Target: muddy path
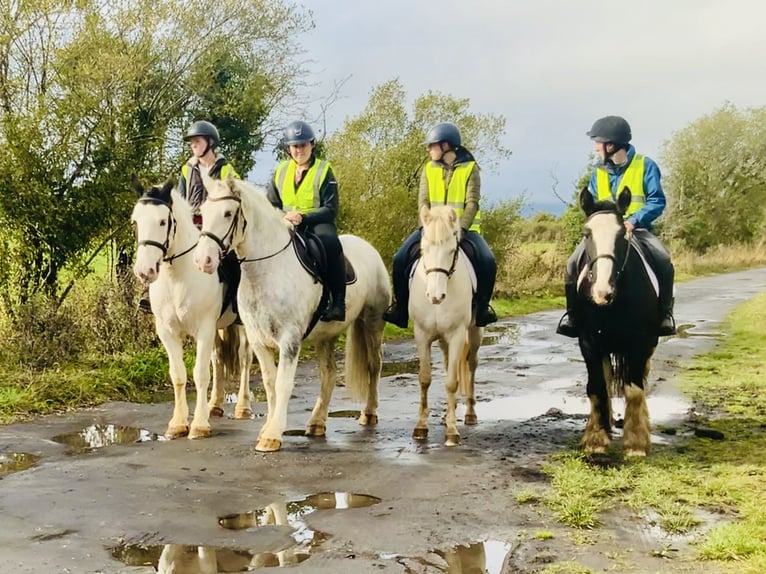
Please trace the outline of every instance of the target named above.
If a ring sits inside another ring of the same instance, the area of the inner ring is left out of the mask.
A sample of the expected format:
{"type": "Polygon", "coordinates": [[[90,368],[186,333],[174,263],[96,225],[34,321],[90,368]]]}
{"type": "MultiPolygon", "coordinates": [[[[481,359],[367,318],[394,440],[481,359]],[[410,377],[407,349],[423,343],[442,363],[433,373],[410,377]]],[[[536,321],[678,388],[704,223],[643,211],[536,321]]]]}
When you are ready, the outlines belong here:
{"type": "MultiPolygon", "coordinates": [[[[487,330],[477,375],[478,427],[461,426],[462,446],[445,448],[440,420],[444,395],[440,364],[431,389],[432,416],[428,444],[415,444],[410,437],[416,419],[418,396],[414,343],[407,341],[385,344],[386,377],[381,381],[380,424],[372,431],[357,426],[354,405],[341,387],[335,390],[326,439],[308,439],[300,435],[316,396],[316,367],[303,361],[289,411],[289,434],[280,453],[264,455],[252,450],[265,412],[265,402],[255,403],[255,420],[214,419],[211,439],[160,441],[172,409],[170,404],[144,405],[117,403],[0,428],[0,572],[28,573],[231,572],[270,566],[290,567],[293,572],[340,573],[380,572],[409,573],[537,572],[551,563],[572,559],[596,571],[679,572],[692,568],[683,558],[691,552],[685,540],[669,540],[640,518],[618,510],[606,517],[604,526],[589,533],[590,544],[579,544],[543,507],[517,504],[512,493],[544,482],[541,465],[550,454],[576,446],[588,408],[584,390],[585,370],[575,341],[554,335],[558,310],[503,321],[487,330]],[[673,543],[677,558],[669,562],[658,551],[673,543]],[[534,536],[543,530],[553,533],[553,540],[534,536]]],[[[654,357],[649,409],[653,425],[682,425],[691,404],[673,388],[673,367],[714,346],[720,321],[733,306],[766,289],[766,268],[689,282],[678,286],[676,314],[682,334],[662,341],[654,357]]],[[[676,440],[655,432],[654,441],[676,440]]]]}

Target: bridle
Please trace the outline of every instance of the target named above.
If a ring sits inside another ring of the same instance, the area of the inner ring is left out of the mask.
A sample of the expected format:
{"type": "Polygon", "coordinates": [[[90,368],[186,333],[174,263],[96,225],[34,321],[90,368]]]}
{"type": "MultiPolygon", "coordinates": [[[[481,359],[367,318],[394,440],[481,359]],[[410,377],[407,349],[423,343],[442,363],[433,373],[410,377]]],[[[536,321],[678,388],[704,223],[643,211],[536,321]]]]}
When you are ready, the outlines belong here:
{"type": "Polygon", "coordinates": [[[143,197],[139,199],[139,203],[164,206],[168,209],[169,213],[166,238],[164,242],[160,243],[152,240],[141,240],[137,241],[137,246],[148,246],[160,249],[163,257],[162,261],[171,264],[177,259],[193,251],[197,245],[197,241],[189,248],[179,253],[168,256],[167,255],[171,238],[171,233],[173,238],[177,229],[177,223],[172,210],[171,205],[167,202],[157,198],[149,197],[143,197]]]}
{"type": "MultiPolygon", "coordinates": [[[[230,250],[233,239],[233,235],[238,226],[241,213],[241,198],[234,195],[230,195],[218,197],[211,197],[208,195],[206,201],[213,201],[234,200],[237,204],[236,212],[228,229],[225,234],[221,238],[210,232],[206,231],[202,231],[200,235],[211,239],[217,244],[220,254],[220,258],[225,257],[230,250]],[[225,243],[228,238],[228,245],[225,243]]],[[[292,242],[293,237],[291,232],[288,241],[284,246],[275,252],[265,256],[250,258],[238,258],[239,263],[263,261],[271,258],[286,250],[292,242]]],[[[243,232],[247,225],[247,221],[243,216],[243,232]]]]}
{"type": "Polygon", "coordinates": [[[459,248],[460,244],[456,233],[455,235],[456,243],[452,260],[450,267],[446,269],[442,267],[436,267],[426,268],[425,271],[426,275],[433,273],[444,273],[448,279],[453,275],[456,269],[457,260],[459,255],[459,248]]]}
{"type": "MultiPolygon", "coordinates": [[[[625,237],[627,244],[627,248],[621,264],[614,253],[609,253],[599,254],[591,258],[586,247],[585,253],[586,257],[587,274],[589,282],[593,280],[593,267],[599,259],[610,259],[617,270],[614,275],[614,283],[618,283],[626,267],[631,246],[631,242],[629,237],[625,237]]],[[[588,217],[587,222],[597,215],[606,213],[614,215],[615,211],[601,210],[593,213],[588,217]]]]}

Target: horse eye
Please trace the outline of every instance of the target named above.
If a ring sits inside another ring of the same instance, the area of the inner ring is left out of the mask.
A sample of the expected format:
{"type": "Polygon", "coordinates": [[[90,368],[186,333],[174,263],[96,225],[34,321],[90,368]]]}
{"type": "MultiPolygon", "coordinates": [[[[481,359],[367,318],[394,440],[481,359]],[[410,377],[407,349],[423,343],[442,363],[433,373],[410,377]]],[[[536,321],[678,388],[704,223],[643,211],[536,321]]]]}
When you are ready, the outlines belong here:
{"type": "Polygon", "coordinates": [[[232,217],[233,212],[230,210],[225,210],[224,213],[224,217],[228,218],[232,217]]]}

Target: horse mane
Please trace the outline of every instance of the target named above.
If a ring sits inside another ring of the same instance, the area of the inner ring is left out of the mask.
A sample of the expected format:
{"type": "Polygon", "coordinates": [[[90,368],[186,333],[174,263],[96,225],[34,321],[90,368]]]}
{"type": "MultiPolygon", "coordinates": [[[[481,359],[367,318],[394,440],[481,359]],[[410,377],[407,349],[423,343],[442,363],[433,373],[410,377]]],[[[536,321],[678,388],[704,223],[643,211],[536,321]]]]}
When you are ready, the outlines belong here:
{"type": "Polygon", "coordinates": [[[284,219],[284,212],[271,204],[267,196],[265,187],[241,179],[229,178],[225,180],[211,180],[206,186],[209,198],[221,198],[231,194],[240,199],[243,213],[248,214],[257,214],[257,226],[266,237],[270,236],[268,231],[262,229],[267,226],[277,226],[281,228],[291,229],[292,225],[284,219]]]}
{"type": "Polygon", "coordinates": [[[423,224],[423,235],[430,243],[440,243],[445,241],[454,235],[457,223],[456,214],[453,208],[443,205],[438,205],[433,207],[429,211],[428,222],[423,224]]]}

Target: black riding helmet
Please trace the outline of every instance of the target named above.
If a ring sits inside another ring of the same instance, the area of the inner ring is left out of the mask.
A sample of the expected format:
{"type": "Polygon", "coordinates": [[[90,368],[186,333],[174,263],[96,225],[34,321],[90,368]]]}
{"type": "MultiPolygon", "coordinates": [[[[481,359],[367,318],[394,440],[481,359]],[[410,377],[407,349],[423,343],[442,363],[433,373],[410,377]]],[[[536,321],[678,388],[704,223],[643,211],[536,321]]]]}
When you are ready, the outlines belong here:
{"type": "Polygon", "coordinates": [[[215,125],[208,121],[201,120],[193,123],[189,128],[184,138],[184,141],[188,141],[197,136],[208,138],[211,147],[214,148],[220,144],[220,138],[218,130],[215,125]]]}
{"type": "Polygon", "coordinates": [[[424,144],[429,145],[434,143],[445,142],[449,143],[454,148],[460,147],[462,143],[461,133],[455,124],[448,122],[441,122],[430,128],[426,136],[424,144]]]}
{"type": "Polygon", "coordinates": [[[627,146],[632,138],[631,128],[626,120],[619,116],[605,116],[595,121],[592,127],[586,134],[594,141],[604,143],[613,143],[619,146],[627,146]]]}
{"type": "Polygon", "coordinates": [[[295,145],[315,142],[315,135],[313,130],[309,124],[303,121],[298,120],[292,122],[285,127],[284,134],[284,145],[295,145]]]}

